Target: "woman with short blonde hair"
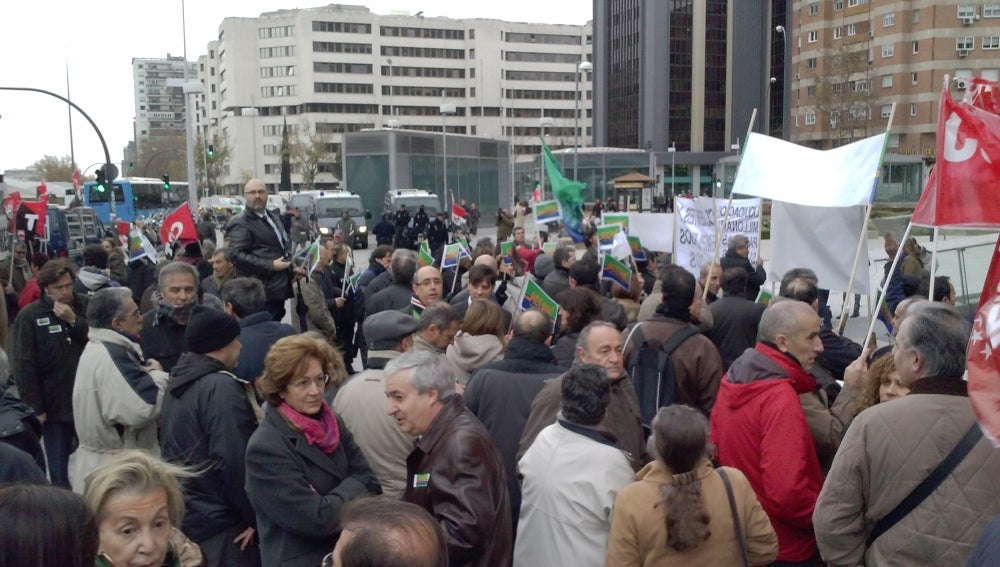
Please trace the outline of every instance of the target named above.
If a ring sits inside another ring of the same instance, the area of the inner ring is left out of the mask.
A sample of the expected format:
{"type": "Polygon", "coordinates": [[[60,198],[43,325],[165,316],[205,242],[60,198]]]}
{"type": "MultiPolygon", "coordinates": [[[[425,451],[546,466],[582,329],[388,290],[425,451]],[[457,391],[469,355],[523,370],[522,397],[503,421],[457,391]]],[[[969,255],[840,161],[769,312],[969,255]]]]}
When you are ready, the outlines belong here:
{"type": "Polygon", "coordinates": [[[453,342],[447,349],[446,355],[455,372],[457,384],[464,387],[475,370],[486,363],[502,359],[507,341],[503,309],[494,301],[485,299],[475,299],[466,312],[462,325],[453,342]]]}

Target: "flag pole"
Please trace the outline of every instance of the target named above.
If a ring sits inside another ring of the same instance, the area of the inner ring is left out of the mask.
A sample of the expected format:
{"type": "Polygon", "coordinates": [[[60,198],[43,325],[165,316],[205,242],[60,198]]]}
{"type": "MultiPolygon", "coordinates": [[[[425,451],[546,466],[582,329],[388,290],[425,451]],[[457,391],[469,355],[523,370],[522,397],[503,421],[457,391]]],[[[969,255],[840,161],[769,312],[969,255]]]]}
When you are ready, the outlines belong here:
{"type": "MultiPolygon", "coordinates": [[[[870,218],[872,210],[872,204],[881,174],[881,165],[883,161],[889,138],[888,134],[891,130],[896,109],[896,102],[893,102],[886,128],[886,136],[883,143],[882,155],[880,159],[879,165],[876,171],[871,196],[865,210],[865,216],[863,221],[858,239],[858,243],[849,281],[847,287],[847,293],[853,293],[853,285],[856,278],[861,254],[867,241],[867,228],[870,218]]],[[[837,331],[837,335],[842,335],[846,326],[848,312],[846,306],[842,311],[837,331]]]]}
{"type": "MultiPolygon", "coordinates": [[[[880,311],[886,300],[886,292],[890,282],[893,277],[903,277],[895,273],[903,255],[899,249],[894,257],[882,288],[877,302],[870,318],[870,323],[865,337],[871,337],[878,319],[877,315],[880,311]]],[[[905,242],[910,235],[913,224],[909,222],[902,236],[900,242],[905,242]]]]}
{"type": "MultiPolygon", "coordinates": [[[[460,277],[459,271],[461,260],[461,254],[459,254],[459,259],[454,269],[454,274],[451,289],[449,296],[453,296],[455,292],[455,289],[457,281],[460,277]]],[[[444,253],[447,254],[447,245],[444,253]]]]}
{"type": "Polygon", "coordinates": [[[935,226],[933,229],[933,241],[931,261],[929,276],[929,280],[928,301],[934,301],[934,282],[938,249],[939,227],[935,226]]]}
{"type": "MultiPolygon", "coordinates": [[[[731,190],[730,196],[727,202],[725,219],[721,228],[715,218],[715,222],[716,238],[713,253],[713,259],[709,269],[709,276],[715,264],[719,262],[721,241],[723,231],[723,227],[728,226],[734,194],[731,190]]],[[[749,144],[749,139],[757,114],[757,108],[754,108],[748,125],[747,132],[741,152],[741,157],[746,148],[749,144]]],[[[703,288],[702,297],[703,302],[707,301],[708,286],[706,280],[706,284],[703,288]]],[[[714,191],[713,192],[712,205],[713,217],[717,216],[717,208],[715,204],[714,191]]],[[[734,175],[734,180],[738,174],[740,159],[737,163],[736,175],[734,175]]]]}

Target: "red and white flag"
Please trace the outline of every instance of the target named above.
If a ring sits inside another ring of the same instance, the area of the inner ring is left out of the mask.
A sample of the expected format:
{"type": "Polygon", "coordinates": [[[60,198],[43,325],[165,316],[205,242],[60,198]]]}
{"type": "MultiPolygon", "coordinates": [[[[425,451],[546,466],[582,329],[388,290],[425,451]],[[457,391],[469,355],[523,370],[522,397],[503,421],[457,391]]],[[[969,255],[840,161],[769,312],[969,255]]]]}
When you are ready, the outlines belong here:
{"type": "Polygon", "coordinates": [[[81,183],[81,173],[79,169],[75,169],[72,175],[72,182],[74,190],[78,195],[82,186],[81,183]]]}
{"type": "Polygon", "coordinates": [[[988,228],[1000,226],[1000,116],[994,111],[998,107],[994,94],[1000,85],[986,81],[977,81],[972,84],[980,94],[974,92],[970,102],[957,102],[952,99],[946,84],[942,91],[937,137],[937,163],[932,171],[912,217],[913,224],[928,226],[954,226],[988,228]]]}
{"type": "Polygon", "coordinates": [[[196,227],[188,203],[184,203],[166,217],[161,227],[160,234],[161,241],[168,246],[177,241],[194,241],[198,240],[196,227]]]}
{"type": "Polygon", "coordinates": [[[968,389],[970,398],[982,428],[995,445],[1000,446],[1000,240],[997,241],[992,258],[975,318],[967,352],[968,389]]]}
{"type": "Polygon", "coordinates": [[[465,225],[468,219],[468,213],[465,208],[457,203],[453,192],[451,192],[452,207],[451,214],[451,220],[454,225],[465,225]]]}

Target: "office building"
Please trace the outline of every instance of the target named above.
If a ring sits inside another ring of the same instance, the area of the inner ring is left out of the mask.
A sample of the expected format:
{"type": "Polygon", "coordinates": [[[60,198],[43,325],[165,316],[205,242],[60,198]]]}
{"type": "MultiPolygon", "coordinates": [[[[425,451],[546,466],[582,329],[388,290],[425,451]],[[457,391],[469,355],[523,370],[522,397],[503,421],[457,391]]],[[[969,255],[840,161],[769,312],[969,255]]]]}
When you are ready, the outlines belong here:
{"type": "MultiPolygon", "coordinates": [[[[134,134],[135,146],[131,161],[135,162],[136,171],[130,172],[123,169],[122,175],[149,175],[157,177],[180,164],[183,168],[185,147],[184,98],[181,85],[184,78],[185,61],[183,57],[169,55],[165,58],[136,58],[132,59],[135,106],[134,134]]],[[[193,62],[188,64],[189,75],[193,80],[197,75],[197,66],[193,62]]],[[[180,178],[179,171],[175,171],[175,177],[180,178]]]]}

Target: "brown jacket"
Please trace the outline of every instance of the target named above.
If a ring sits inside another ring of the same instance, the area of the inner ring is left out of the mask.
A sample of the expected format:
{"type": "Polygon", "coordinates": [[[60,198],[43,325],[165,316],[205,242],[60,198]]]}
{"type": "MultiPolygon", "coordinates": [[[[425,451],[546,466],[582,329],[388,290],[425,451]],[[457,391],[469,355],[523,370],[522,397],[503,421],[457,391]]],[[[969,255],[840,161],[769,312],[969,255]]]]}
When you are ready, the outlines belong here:
{"type": "Polygon", "coordinates": [[[916,381],[907,397],[873,406],[860,413],[848,430],[818,499],[813,518],[817,540],[822,557],[830,566],[880,565],[964,565],[984,527],[1000,510],[1000,452],[992,448],[988,440],[982,439],[935,491],[914,510],[865,549],[866,538],[879,520],[887,515],[928,476],[957,444],[976,419],[966,392],[966,382],[958,378],[924,378],[916,381]]]}
{"type": "MultiPolygon", "coordinates": [[[[674,366],[676,377],[676,403],[692,406],[700,410],[706,417],[710,415],[724,371],[721,358],[716,347],[706,336],[698,334],[691,337],[671,353],[670,359],[674,366]]],[[[689,325],[689,323],[655,313],[650,319],[639,324],[637,328],[629,329],[623,332],[624,350],[622,355],[626,365],[635,350],[641,346],[641,339],[661,344],[668,341],[675,333],[689,325]]]]}
{"type": "Polygon", "coordinates": [[[414,503],[428,510],[444,528],[451,567],[507,567],[512,564],[513,546],[512,519],[502,457],[485,428],[465,406],[459,394],[443,402],[443,407],[426,432],[416,441],[414,449],[407,458],[407,482],[403,500],[414,503]]]}
{"type": "MultiPolygon", "coordinates": [[[[638,402],[633,384],[630,378],[626,377],[611,383],[610,400],[605,418],[598,426],[598,430],[611,436],[616,440],[616,446],[626,453],[635,471],[641,469],[648,461],[646,452],[645,437],[642,427],[638,402]]],[[[534,399],[519,445],[517,460],[520,461],[541,430],[555,422],[561,406],[561,391],[562,375],[548,382],[534,399]]]]}
{"type": "MultiPolygon", "coordinates": [[[[734,528],[728,497],[722,480],[706,458],[698,466],[698,477],[701,482],[701,494],[709,520],[710,537],[693,550],[680,553],[667,545],[666,511],[661,502],[663,486],[671,482],[672,472],[659,460],[652,462],[636,475],[637,481],[623,489],[617,497],[612,518],[606,565],[610,567],[690,565],[719,566],[738,566],[743,564],[734,528]]],[[[778,548],[777,537],[769,520],[746,478],[739,470],[727,467],[726,471],[733,489],[738,515],[741,520],[750,564],[765,564],[776,559],[778,548]]]]}

